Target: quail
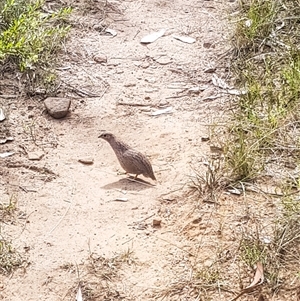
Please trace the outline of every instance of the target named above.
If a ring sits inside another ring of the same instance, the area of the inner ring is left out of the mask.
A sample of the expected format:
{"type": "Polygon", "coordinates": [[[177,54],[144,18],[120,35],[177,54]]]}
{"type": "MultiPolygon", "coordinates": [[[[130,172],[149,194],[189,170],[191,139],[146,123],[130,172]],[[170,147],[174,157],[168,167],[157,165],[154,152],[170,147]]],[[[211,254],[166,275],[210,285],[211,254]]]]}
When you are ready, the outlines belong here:
{"type": "Polygon", "coordinates": [[[135,178],[141,174],[146,177],[156,180],[153,171],[151,164],[147,158],[143,154],[138,151],[133,149],[128,145],[115,137],[112,133],[103,133],[98,137],[107,141],[110,145],[114,151],[121,166],[127,173],[136,175],[135,178]]]}

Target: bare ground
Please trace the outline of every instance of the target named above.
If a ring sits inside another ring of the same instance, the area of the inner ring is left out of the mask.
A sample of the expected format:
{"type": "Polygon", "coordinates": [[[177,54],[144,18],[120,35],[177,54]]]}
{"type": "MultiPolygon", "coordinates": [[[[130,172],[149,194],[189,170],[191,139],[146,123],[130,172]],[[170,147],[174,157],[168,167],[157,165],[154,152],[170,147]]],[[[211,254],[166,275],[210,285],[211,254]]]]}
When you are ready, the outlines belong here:
{"type": "MultiPolygon", "coordinates": [[[[230,225],[240,223],[249,206],[239,198],[221,193],[218,206],[203,201],[190,194],[188,184],[194,168],[201,168],[210,155],[210,142],[201,141],[201,137],[210,135],[208,125],[219,122],[222,118],[228,98],[222,97],[208,101],[207,97],[218,94],[211,82],[212,74],[207,68],[224,78],[227,70],[223,58],[230,46],[227,38],[230,33],[226,18],[228,6],[235,4],[212,1],[140,1],[112,2],[115,9],[102,23],[103,12],[96,7],[85,14],[80,11],[75,12],[70,40],[66,44],[60,73],[63,83],[85,97],[70,93],[63,96],[72,97],[71,115],[62,120],[54,120],[44,112],[40,101],[25,98],[4,100],[10,114],[6,125],[15,142],[1,146],[1,151],[16,151],[12,158],[1,159],[4,163],[1,172],[1,194],[4,202],[14,195],[18,202],[16,220],[5,223],[0,231],[10,236],[16,249],[25,251],[29,264],[24,270],[20,269],[10,277],[1,276],[0,300],[74,300],[79,282],[83,292],[84,300],[151,300],[165,296],[167,300],[196,300],[199,291],[190,282],[195,266],[209,267],[215,259],[211,255],[225,253],[232,258],[231,249],[235,234],[230,225]],[[148,156],[153,166],[158,183],[133,181],[124,175],[109,144],[97,138],[103,130],[113,133],[148,156]],[[166,35],[150,45],[142,45],[139,40],[148,33],[167,28],[166,35]],[[93,26],[104,24],[117,31],[116,37],[101,35],[93,26]],[[197,40],[193,45],[173,39],[172,34],[191,36],[197,40]],[[26,154],[40,150],[45,154],[40,161],[29,161],[26,154]],[[154,116],[149,113],[165,107],[172,107],[172,113],[154,116]],[[95,164],[83,165],[77,159],[92,158],[95,164]],[[161,227],[152,227],[153,219],[162,219],[161,227]],[[187,90],[193,87],[201,87],[202,92],[194,93],[187,90]],[[234,209],[241,220],[230,220],[234,209]],[[97,63],[99,57],[107,57],[107,62],[97,63]],[[115,201],[124,197],[126,202],[115,201]]],[[[220,291],[215,300],[226,300],[232,293],[220,291]]]]}

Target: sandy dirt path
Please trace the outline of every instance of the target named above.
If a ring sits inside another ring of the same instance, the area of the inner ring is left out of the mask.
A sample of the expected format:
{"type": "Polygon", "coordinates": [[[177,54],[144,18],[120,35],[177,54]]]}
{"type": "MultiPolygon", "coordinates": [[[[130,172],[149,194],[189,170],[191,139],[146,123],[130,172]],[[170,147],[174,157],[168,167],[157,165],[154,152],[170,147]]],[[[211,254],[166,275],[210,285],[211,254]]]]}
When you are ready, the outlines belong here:
{"type": "MultiPolygon", "coordinates": [[[[23,213],[15,225],[4,225],[3,230],[9,232],[18,248],[26,248],[30,264],[26,269],[26,273],[17,272],[10,278],[2,278],[2,299],[13,301],[22,300],[33,301],[75,300],[75,292],[79,282],[88,279],[84,264],[91,253],[107,258],[133,251],[134,264],[122,266],[119,277],[114,283],[114,290],[119,294],[105,298],[83,295],[87,300],[153,300],[156,291],[164,287],[179,275],[187,275],[192,240],[181,234],[190,213],[185,211],[187,199],[187,185],[193,166],[200,166],[210,153],[209,142],[202,142],[201,137],[210,135],[206,124],[212,123],[222,115],[224,97],[207,102],[207,97],[218,94],[211,82],[212,74],[224,75],[224,64],[220,65],[219,60],[229,47],[226,38],[228,32],[224,4],[214,1],[146,1],[114,2],[122,14],[110,14],[109,27],[117,31],[116,37],[102,36],[92,27],[97,24],[98,13],[84,16],[77,12],[75,22],[78,26],[72,30],[71,37],[65,48],[64,63],[60,72],[63,81],[81,90],[92,91],[100,97],[73,98],[71,114],[65,120],[54,120],[43,113],[34,118],[38,148],[30,139],[28,132],[24,131],[21,137],[28,137],[22,142],[30,150],[40,149],[46,154],[37,164],[52,171],[57,175],[35,172],[23,166],[10,172],[9,187],[27,187],[27,192],[17,189],[19,211],[23,213]],[[147,155],[152,163],[158,183],[142,177],[150,184],[131,181],[124,175],[110,146],[98,137],[103,130],[112,132],[126,142],[147,155]],[[152,44],[142,45],[139,40],[148,33],[166,28],[166,34],[152,44]],[[173,38],[172,34],[189,36],[196,39],[195,44],[187,44],[173,38]],[[171,113],[151,117],[151,112],[170,107],[171,113]],[[85,166],[77,161],[83,158],[93,158],[94,164],[85,166]],[[152,227],[153,219],[161,219],[161,227],[152,227]],[[107,63],[97,63],[96,57],[107,57],[107,63]],[[202,91],[196,94],[187,90],[198,86],[202,91]],[[119,198],[126,198],[126,202],[114,201],[119,198]],[[62,269],[69,265],[77,269],[62,269]]],[[[17,157],[25,164],[31,164],[16,143],[17,157]]],[[[23,121],[28,122],[29,111],[24,110],[23,121]]],[[[195,300],[181,297],[170,297],[170,300],[195,300]]],[[[16,120],[17,111],[13,111],[10,116],[12,121],[16,120]]],[[[20,123],[15,129],[16,133],[25,129],[20,123]]]]}

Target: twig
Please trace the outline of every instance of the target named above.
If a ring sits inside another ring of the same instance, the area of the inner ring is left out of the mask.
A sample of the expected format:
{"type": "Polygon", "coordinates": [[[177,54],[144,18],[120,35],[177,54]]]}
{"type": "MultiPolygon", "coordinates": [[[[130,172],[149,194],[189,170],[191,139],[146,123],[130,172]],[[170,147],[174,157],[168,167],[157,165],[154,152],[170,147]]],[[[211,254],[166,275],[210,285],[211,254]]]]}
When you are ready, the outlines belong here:
{"type": "Polygon", "coordinates": [[[133,238],[132,238],[128,240],[121,244],[123,245],[133,240],[133,238]]]}
{"type": "Polygon", "coordinates": [[[70,203],[67,209],[64,214],[58,222],[49,232],[46,236],[46,238],[43,240],[45,241],[47,237],[48,237],[49,237],[51,233],[55,230],[65,217],[67,214],[72,204],[73,203],[70,203]]]}
{"type": "Polygon", "coordinates": [[[142,107],[149,106],[149,104],[134,103],[121,102],[117,102],[117,105],[133,106],[138,106],[142,107]]]}
{"type": "Polygon", "coordinates": [[[171,245],[172,245],[185,252],[190,255],[194,257],[196,257],[196,255],[188,251],[187,251],[173,243],[160,237],[156,236],[155,237],[170,244],[171,245]]]}
{"type": "Polygon", "coordinates": [[[185,95],[172,96],[164,98],[167,99],[174,99],[179,98],[186,97],[190,96],[187,94],[183,94],[185,95]]]}
{"type": "Polygon", "coordinates": [[[246,288],[239,293],[238,295],[228,301],[234,301],[241,297],[243,295],[247,293],[249,293],[258,288],[261,284],[256,285],[251,287],[246,288]]]}
{"type": "Polygon", "coordinates": [[[155,213],[151,215],[135,223],[141,223],[147,220],[148,219],[149,219],[155,215],[155,213]]]}
{"type": "Polygon", "coordinates": [[[34,210],[29,214],[28,214],[25,220],[24,224],[20,233],[18,237],[19,238],[25,230],[26,229],[26,225],[29,218],[32,213],[36,212],[36,210],[34,210]]]}
{"type": "MultiPolygon", "coordinates": [[[[74,86],[64,81],[62,81],[64,84],[73,89],[71,91],[75,93],[81,97],[85,96],[92,97],[101,97],[99,96],[101,95],[98,95],[89,91],[88,91],[74,87],[74,86]]],[[[104,93],[106,92],[107,89],[106,89],[104,93]]],[[[104,94],[101,96],[102,97],[103,97],[104,94]]]]}

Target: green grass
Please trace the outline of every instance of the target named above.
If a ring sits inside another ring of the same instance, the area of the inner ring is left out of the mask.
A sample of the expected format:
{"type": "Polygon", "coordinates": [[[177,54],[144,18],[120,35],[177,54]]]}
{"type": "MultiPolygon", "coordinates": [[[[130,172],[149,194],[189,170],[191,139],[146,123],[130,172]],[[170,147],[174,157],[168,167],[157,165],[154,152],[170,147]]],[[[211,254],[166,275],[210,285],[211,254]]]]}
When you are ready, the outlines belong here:
{"type": "MultiPolygon", "coordinates": [[[[12,242],[6,238],[0,231],[0,273],[5,275],[9,275],[17,269],[23,267],[24,269],[27,265],[26,259],[25,259],[24,255],[19,252],[13,246],[12,242]]],[[[10,220],[14,219],[14,214],[17,208],[17,200],[15,196],[10,196],[8,200],[3,202],[1,198],[0,207],[0,229],[1,231],[2,223],[12,221],[10,220]]]]}
{"type": "Polygon", "coordinates": [[[2,1],[0,3],[0,65],[9,64],[16,67],[20,71],[31,75],[31,79],[43,80],[47,84],[51,83],[56,78],[53,74],[53,68],[56,58],[56,53],[60,48],[70,28],[66,21],[71,12],[71,8],[63,8],[55,12],[48,13],[43,9],[44,1],[40,0],[36,1],[16,0],[2,1]]]}
{"type": "Polygon", "coordinates": [[[300,27],[295,27],[295,23],[300,22],[300,14],[290,17],[295,13],[300,13],[300,4],[296,1],[284,1],[280,2],[271,0],[267,1],[255,0],[253,1],[240,1],[240,12],[233,41],[235,47],[233,65],[232,69],[237,79],[237,85],[247,90],[246,94],[241,95],[237,102],[233,117],[233,121],[230,127],[225,157],[228,168],[232,171],[231,178],[235,181],[246,181],[255,179],[263,174],[270,155],[280,156],[290,153],[298,155],[299,142],[295,135],[299,133],[296,129],[299,119],[297,112],[300,106],[300,52],[297,47],[300,40],[300,27]]]}
{"type": "Polygon", "coordinates": [[[233,186],[236,182],[252,183],[263,182],[265,186],[273,187],[275,191],[279,191],[274,206],[271,210],[277,213],[270,216],[268,222],[272,229],[270,233],[270,242],[266,244],[262,235],[265,221],[260,219],[255,221],[256,225],[255,230],[245,226],[243,235],[239,239],[239,259],[246,270],[253,269],[257,262],[262,262],[265,270],[265,285],[274,295],[286,294],[285,289],[291,289],[290,280],[294,278],[294,283],[299,283],[300,257],[300,224],[299,179],[295,174],[296,169],[292,170],[290,166],[298,167],[300,151],[299,137],[300,131],[299,115],[300,101],[300,52],[298,47],[300,40],[300,1],[250,0],[240,2],[239,14],[237,18],[235,35],[232,40],[234,47],[232,70],[236,80],[236,85],[248,91],[235,100],[235,104],[224,143],[226,169],[233,186]]]}
{"type": "MultiPolygon", "coordinates": [[[[239,13],[235,15],[235,31],[231,41],[233,45],[231,74],[236,80],[235,87],[247,92],[234,99],[226,127],[222,126],[223,138],[212,136],[212,141],[216,140],[224,150],[223,156],[218,156],[218,169],[209,168],[215,164],[211,162],[205,174],[196,173],[193,183],[204,201],[206,195],[211,199],[212,192],[216,203],[222,204],[219,197],[224,187],[236,187],[240,190],[239,205],[242,197],[248,211],[241,214],[239,206],[232,213],[233,223],[240,221],[239,227],[229,224],[235,235],[235,239],[231,246],[231,254],[235,255],[226,262],[219,262],[219,275],[212,269],[201,271],[198,275],[202,280],[218,284],[218,278],[227,287],[236,288],[239,281],[243,289],[251,283],[250,275],[254,277],[256,263],[261,262],[264,268],[265,281],[260,287],[262,295],[277,300],[284,298],[289,299],[300,285],[300,179],[299,175],[300,135],[300,1],[250,0],[239,0],[239,13]],[[249,193],[247,187],[257,187],[256,193],[249,193]],[[232,274],[233,266],[236,274],[232,274]]],[[[215,297],[218,292],[214,289],[209,295],[215,297]]],[[[226,228],[227,219],[223,221],[226,228]]]]}
{"type": "Polygon", "coordinates": [[[0,237],[0,273],[5,275],[9,275],[14,271],[19,268],[23,267],[25,268],[28,264],[23,255],[20,253],[14,248],[13,247],[11,242],[5,239],[1,236],[0,237]]]}

